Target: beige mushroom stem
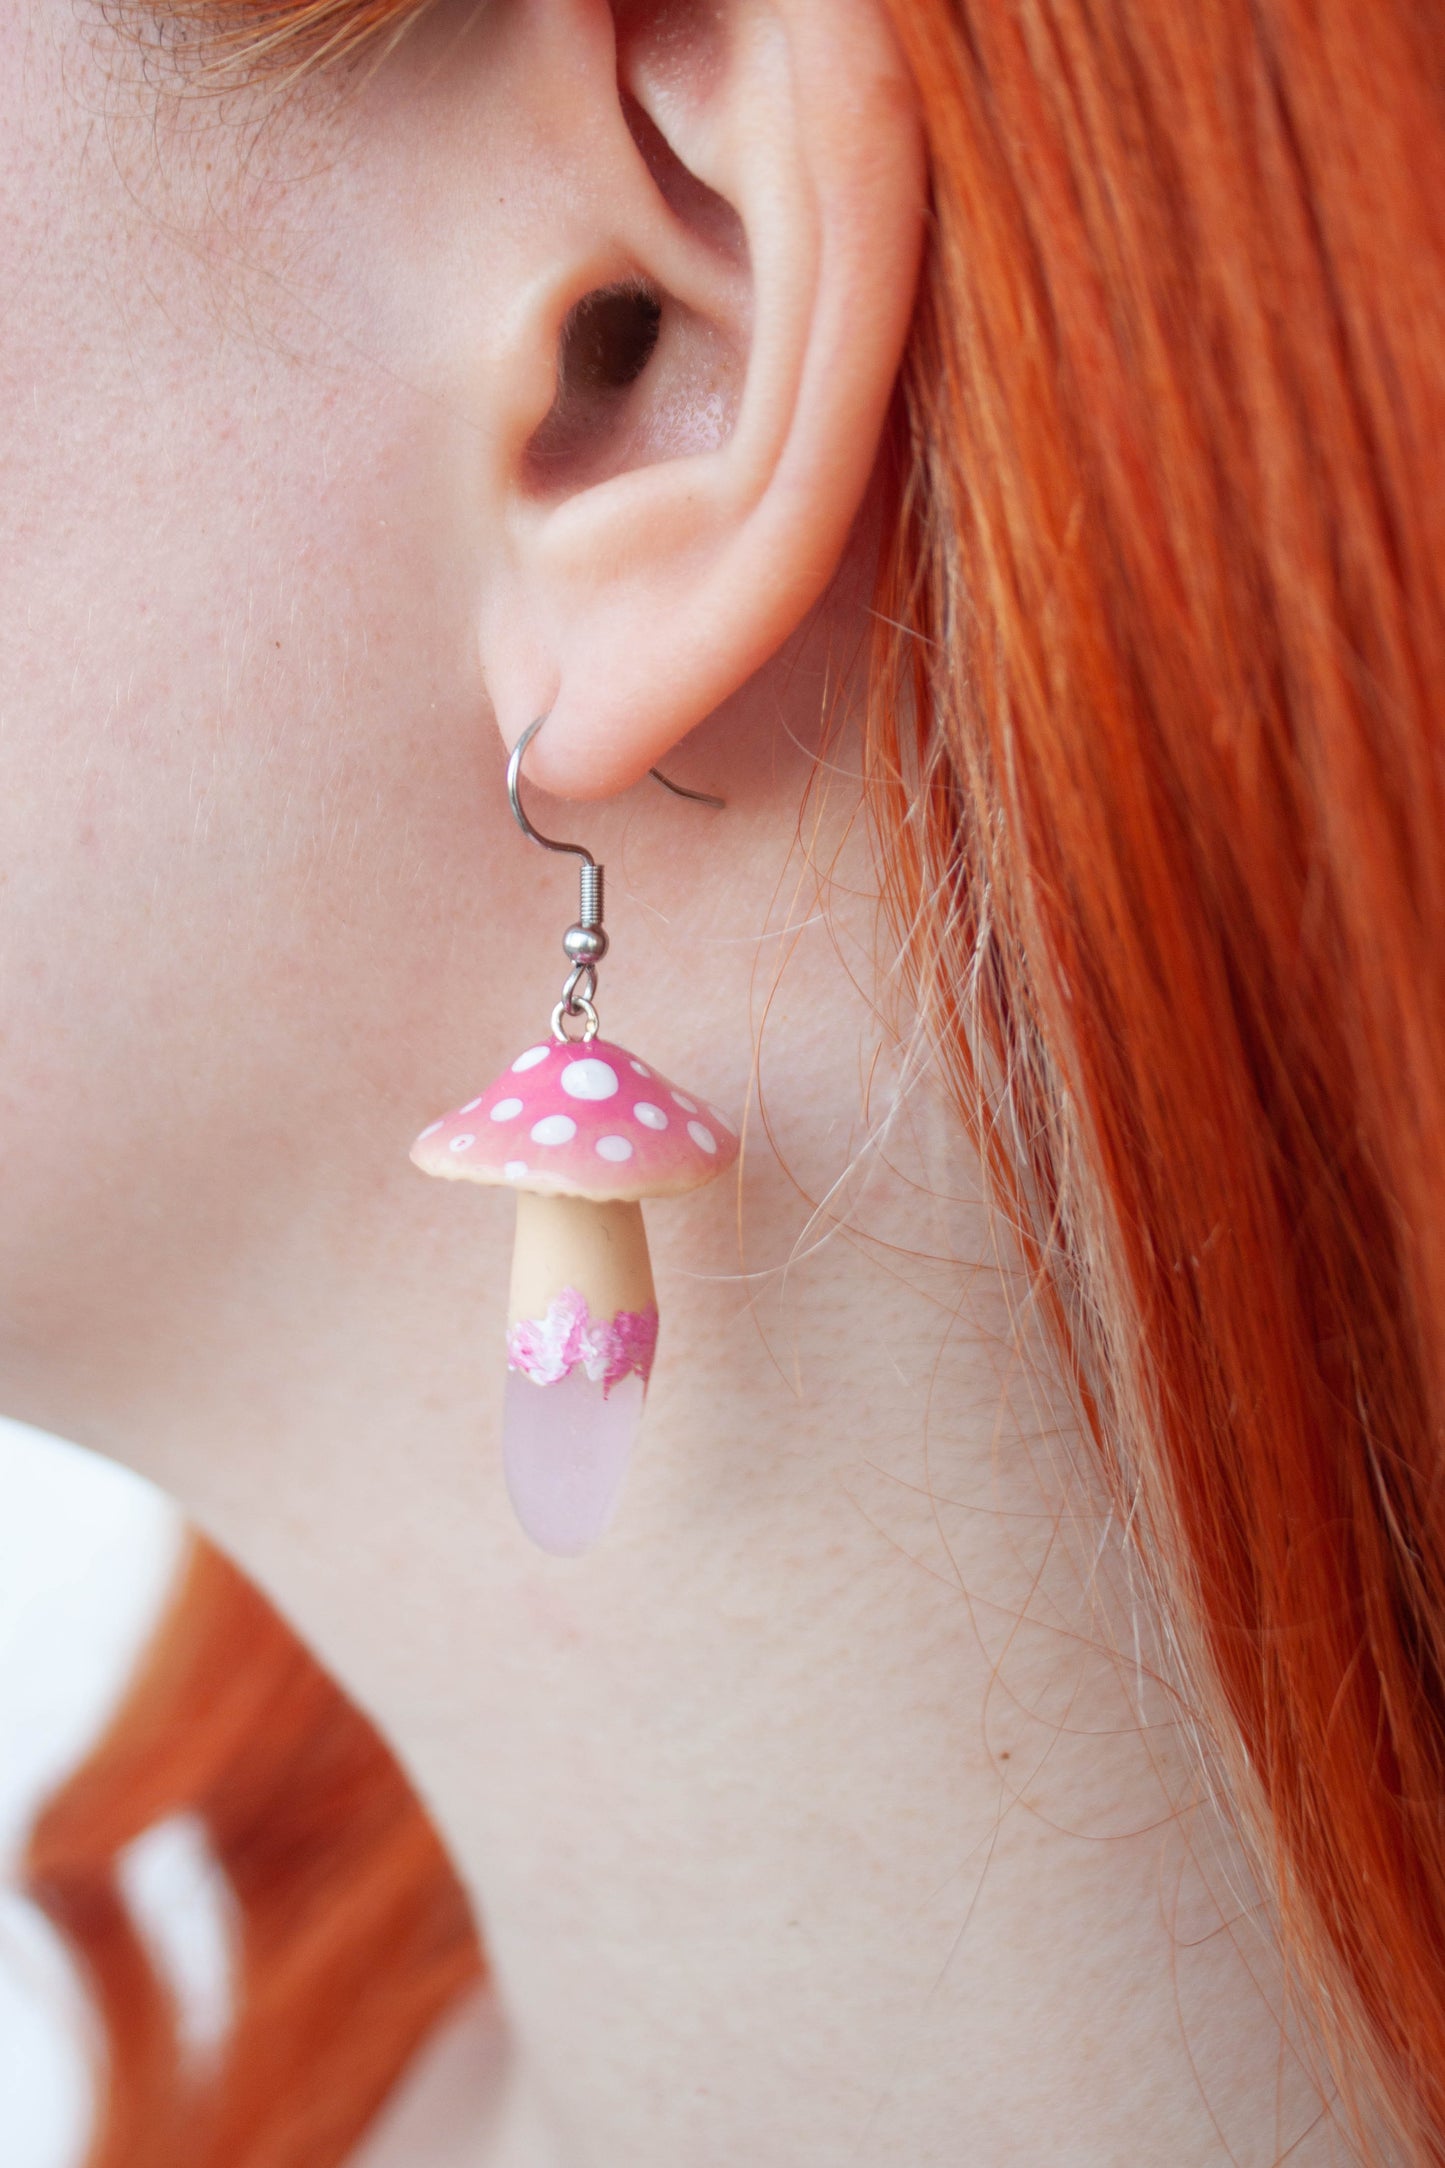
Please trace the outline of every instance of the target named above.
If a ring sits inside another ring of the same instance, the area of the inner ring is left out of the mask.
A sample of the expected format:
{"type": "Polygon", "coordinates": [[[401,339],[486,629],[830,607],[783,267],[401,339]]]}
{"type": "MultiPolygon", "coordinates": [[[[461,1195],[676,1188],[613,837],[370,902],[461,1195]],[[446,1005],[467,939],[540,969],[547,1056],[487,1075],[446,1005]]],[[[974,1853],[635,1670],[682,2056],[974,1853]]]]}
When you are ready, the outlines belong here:
{"type": "Polygon", "coordinates": [[[622,1311],[643,1312],[656,1302],[642,1208],[636,1201],[595,1201],[574,1196],[548,1195],[522,1190],[517,1194],[517,1216],[508,1317],[509,1325],[543,1318],[558,1295],[570,1287],[582,1295],[594,1320],[609,1321],[622,1311]]]}

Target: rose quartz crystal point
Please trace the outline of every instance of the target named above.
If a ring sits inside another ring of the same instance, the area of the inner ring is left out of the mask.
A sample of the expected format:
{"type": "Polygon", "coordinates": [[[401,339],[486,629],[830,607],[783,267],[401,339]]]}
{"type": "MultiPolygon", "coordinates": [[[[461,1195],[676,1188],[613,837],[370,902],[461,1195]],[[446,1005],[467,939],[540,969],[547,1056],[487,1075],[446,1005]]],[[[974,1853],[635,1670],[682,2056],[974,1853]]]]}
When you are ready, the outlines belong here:
{"type": "Polygon", "coordinates": [[[575,1556],[597,1541],[613,1519],[640,1420],[658,1332],[640,1199],[684,1193],[708,1182],[736,1160],[739,1140],[715,1107],[679,1090],[624,1048],[598,1038],[588,1042],[543,1042],[525,1050],[485,1092],[422,1131],[410,1156],[423,1171],[443,1177],[511,1187],[518,1191],[519,1216],[507,1342],[508,1373],[503,1422],[503,1456],[508,1493],[523,1529],[544,1551],[575,1556]]]}
{"type": "Polygon", "coordinates": [[[610,1319],[594,1319],[581,1292],[568,1287],[550,1302],[543,1318],[514,1322],[507,1335],[509,1365],[503,1419],[503,1454],[508,1493],[521,1526],[543,1550],[576,1556],[597,1541],[612,1521],[641,1416],[657,1338],[657,1309],[618,1312],[610,1319]]]}
{"type": "Polygon", "coordinates": [[[608,1393],[579,1365],[555,1382],[538,1386],[520,1369],[509,1368],[504,1399],[503,1456],[508,1494],[520,1525],[542,1550],[558,1555],[580,1555],[605,1533],[614,1516],[643,1410],[645,1383],[635,1371],[608,1393]]]}

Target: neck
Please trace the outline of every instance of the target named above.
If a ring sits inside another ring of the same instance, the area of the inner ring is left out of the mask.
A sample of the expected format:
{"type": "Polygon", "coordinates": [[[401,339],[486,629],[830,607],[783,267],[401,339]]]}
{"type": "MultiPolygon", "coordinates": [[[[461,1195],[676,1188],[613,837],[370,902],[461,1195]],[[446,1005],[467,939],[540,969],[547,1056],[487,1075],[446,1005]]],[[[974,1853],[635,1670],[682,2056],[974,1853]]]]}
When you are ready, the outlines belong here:
{"type": "MultiPolygon", "coordinates": [[[[666,976],[639,974],[617,1036],[748,1114],[740,1189],[724,1184],[650,1215],[664,1347],[614,1532],[578,1561],[530,1549],[508,1513],[497,1458],[512,1200],[416,1176],[406,1144],[454,1083],[475,1090],[521,1029],[468,1030],[473,1070],[403,1046],[344,1101],[307,1164],[244,1131],[224,1182],[211,1158],[197,1211],[87,1314],[86,1362],[52,1365],[27,1415],[125,1459],[171,1491],[255,1576],[397,1747],[472,1889],[493,1964],[504,2028],[545,2116],[556,2163],[776,2157],[777,2131],[806,2117],[818,2159],[947,2157],[965,2127],[980,2160],[1224,2159],[1218,2140],[1297,2139],[1320,2104],[1280,2042],[1267,1941],[1242,1950],[1221,1922],[1239,1865],[1204,1808],[1193,1809],[1177,1732],[1151,1697],[1107,1517],[1044,1361],[1011,1321],[1011,1281],[954,1116],[927,1077],[907,1083],[845,966],[872,913],[835,897],[830,928],[776,880],[776,828],[739,819],[734,894],[787,896],[767,1025],[711,1057],[666,976]]],[[[748,1015],[764,927],[707,955],[708,1014],[748,1015]]],[[[735,926],[736,905],[721,891],[700,898],[703,924],[735,926]]],[[[1340,2158],[1324,2129],[1291,2158],[1340,2158]]]]}

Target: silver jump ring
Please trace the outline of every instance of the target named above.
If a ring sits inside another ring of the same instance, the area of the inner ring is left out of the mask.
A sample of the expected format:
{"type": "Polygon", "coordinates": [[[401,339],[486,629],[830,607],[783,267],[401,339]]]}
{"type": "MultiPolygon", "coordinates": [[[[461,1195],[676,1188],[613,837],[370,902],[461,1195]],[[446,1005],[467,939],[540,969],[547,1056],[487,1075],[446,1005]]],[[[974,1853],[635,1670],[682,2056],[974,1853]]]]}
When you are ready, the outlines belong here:
{"type": "Polygon", "coordinates": [[[565,999],[557,1003],[552,1014],[551,1029],[555,1039],[564,1044],[590,1043],[598,1034],[600,1027],[598,1012],[590,999],[584,995],[573,998],[570,1009],[565,999]],[[565,1029],[565,1017],[580,1015],[585,1019],[583,1031],[575,1037],[565,1029]]]}

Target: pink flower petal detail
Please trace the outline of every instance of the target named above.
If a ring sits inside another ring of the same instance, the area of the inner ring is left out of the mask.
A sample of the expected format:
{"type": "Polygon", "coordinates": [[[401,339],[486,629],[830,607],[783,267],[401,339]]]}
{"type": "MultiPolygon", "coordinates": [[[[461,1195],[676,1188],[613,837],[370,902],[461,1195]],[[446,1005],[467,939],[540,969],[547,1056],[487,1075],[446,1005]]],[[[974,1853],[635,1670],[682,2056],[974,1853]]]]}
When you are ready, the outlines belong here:
{"type": "Polygon", "coordinates": [[[557,1383],[580,1365],[592,1382],[602,1382],[605,1398],[615,1384],[635,1371],[646,1385],[654,1361],[658,1327],[658,1311],[651,1305],[641,1312],[619,1311],[610,1321],[592,1318],[584,1295],[569,1287],[552,1300],[543,1319],[520,1320],[509,1328],[507,1339],[508,1364],[539,1385],[557,1383]]]}

